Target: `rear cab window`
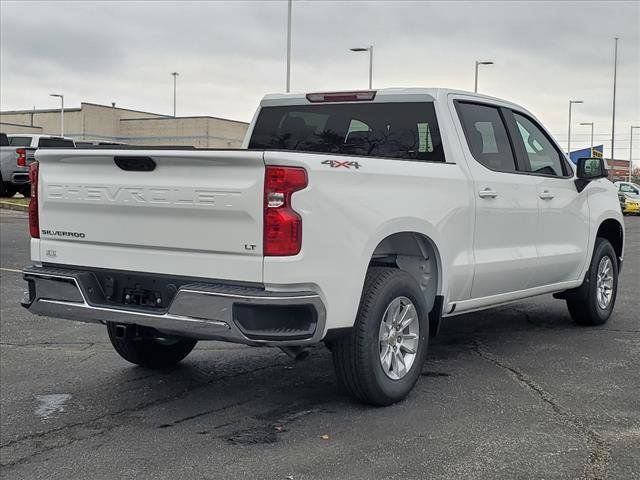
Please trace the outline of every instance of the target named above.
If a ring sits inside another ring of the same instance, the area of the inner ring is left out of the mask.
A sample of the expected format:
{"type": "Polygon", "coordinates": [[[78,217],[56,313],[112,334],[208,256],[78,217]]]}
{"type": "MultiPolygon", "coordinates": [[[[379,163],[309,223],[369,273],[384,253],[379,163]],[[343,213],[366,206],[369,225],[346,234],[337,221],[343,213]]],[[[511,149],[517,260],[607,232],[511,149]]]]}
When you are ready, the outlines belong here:
{"type": "Polygon", "coordinates": [[[270,150],[286,150],[422,161],[444,162],[445,158],[433,102],[379,102],[366,104],[342,103],[261,107],[249,144],[249,149],[270,150]]]}
{"type": "Polygon", "coordinates": [[[0,133],[0,146],[10,146],[10,144],[7,135],[4,133],[0,133]]]}
{"type": "Polygon", "coordinates": [[[56,137],[43,137],[39,139],[38,146],[40,148],[74,148],[75,145],[72,139],[68,139],[56,137]]]}
{"type": "Polygon", "coordinates": [[[31,147],[32,137],[22,136],[12,136],[10,137],[9,138],[9,142],[10,146],[23,147],[31,147]]]}

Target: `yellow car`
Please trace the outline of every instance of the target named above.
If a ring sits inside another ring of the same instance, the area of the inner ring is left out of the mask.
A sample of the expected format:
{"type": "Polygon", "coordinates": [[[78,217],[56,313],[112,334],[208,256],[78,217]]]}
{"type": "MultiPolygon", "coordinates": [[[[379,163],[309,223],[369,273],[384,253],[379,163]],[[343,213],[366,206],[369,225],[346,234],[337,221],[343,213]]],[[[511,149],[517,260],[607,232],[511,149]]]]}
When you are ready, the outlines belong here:
{"type": "Polygon", "coordinates": [[[622,193],[619,196],[621,208],[623,214],[640,214],[640,196],[632,196],[628,194],[622,193]]]}

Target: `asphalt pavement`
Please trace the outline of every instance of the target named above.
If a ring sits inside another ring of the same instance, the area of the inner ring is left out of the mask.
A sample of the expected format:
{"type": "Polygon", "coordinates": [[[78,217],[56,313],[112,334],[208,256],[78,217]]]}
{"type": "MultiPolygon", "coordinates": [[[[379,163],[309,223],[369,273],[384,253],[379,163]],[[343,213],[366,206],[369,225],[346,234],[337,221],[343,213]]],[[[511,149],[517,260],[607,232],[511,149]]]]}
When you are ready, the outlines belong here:
{"type": "Polygon", "coordinates": [[[487,311],[446,319],[440,336],[433,340],[421,378],[408,399],[389,408],[374,408],[358,404],[337,389],[329,351],[317,346],[306,361],[295,362],[276,349],[250,347],[203,341],[183,363],[169,370],[154,372],[128,364],[112,350],[104,327],[31,316],[18,305],[25,285],[18,270],[30,260],[27,222],[23,213],[2,211],[0,215],[0,427],[0,476],[7,479],[295,479],[563,479],[586,478],[632,479],[640,476],[640,218],[627,218],[626,256],[615,313],[604,327],[583,328],[572,324],[564,303],[548,295],[487,311]]]}

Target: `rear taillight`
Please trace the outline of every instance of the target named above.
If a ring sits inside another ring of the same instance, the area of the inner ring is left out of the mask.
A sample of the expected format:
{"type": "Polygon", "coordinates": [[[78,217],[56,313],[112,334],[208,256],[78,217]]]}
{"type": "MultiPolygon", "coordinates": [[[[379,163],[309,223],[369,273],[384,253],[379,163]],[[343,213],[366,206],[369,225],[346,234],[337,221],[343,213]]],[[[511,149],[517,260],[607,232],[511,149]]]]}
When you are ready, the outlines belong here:
{"type": "Polygon", "coordinates": [[[302,232],[302,217],[291,208],[291,197],[294,192],[304,189],[308,185],[307,174],[304,168],[294,167],[266,166],[265,175],[264,204],[264,240],[263,255],[268,256],[289,256],[298,254],[301,250],[302,232]]]}
{"type": "Polygon", "coordinates": [[[16,151],[17,157],[16,162],[17,166],[23,167],[26,166],[26,149],[24,148],[17,148],[16,151]]]}
{"type": "Polygon", "coordinates": [[[36,161],[29,165],[29,179],[31,187],[31,195],[28,209],[30,234],[32,238],[40,238],[38,207],[38,183],[39,163],[36,161]]]}

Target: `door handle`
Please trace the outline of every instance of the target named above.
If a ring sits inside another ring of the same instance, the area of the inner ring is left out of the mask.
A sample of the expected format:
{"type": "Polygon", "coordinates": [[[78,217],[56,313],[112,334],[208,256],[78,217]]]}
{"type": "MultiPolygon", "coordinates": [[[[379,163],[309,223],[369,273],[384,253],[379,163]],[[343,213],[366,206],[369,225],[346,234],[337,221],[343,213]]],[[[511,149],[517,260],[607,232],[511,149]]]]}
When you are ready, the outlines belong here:
{"type": "Polygon", "coordinates": [[[542,191],[544,192],[539,193],[539,197],[540,199],[549,200],[553,199],[555,195],[551,192],[547,190],[542,191]]]}
{"type": "Polygon", "coordinates": [[[498,196],[498,193],[494,190],[491,189],[487,187],[479,191],[479,197],[482,198],[494,198],[498,196]]]}

